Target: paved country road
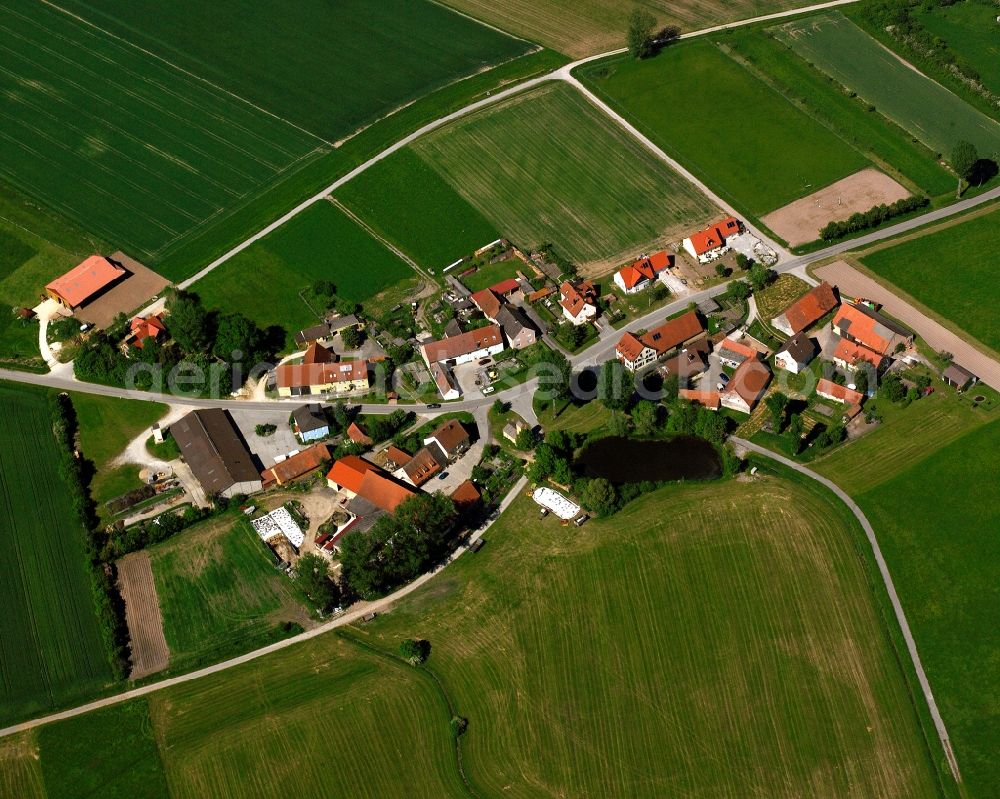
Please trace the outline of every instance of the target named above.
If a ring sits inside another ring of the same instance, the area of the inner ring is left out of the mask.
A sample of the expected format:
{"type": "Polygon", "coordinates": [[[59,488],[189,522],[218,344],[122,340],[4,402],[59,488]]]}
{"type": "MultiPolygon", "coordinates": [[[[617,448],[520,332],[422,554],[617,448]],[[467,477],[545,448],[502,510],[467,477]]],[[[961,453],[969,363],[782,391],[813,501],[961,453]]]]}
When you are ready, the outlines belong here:
{"type": "Polygon", "coordinates": [[[743,439],[732,437],[730,441],[739,447],[776,461],[813,480],[818,482],[831,491],[849,508],[864,530],[870,544],[881,576],[889,597],[919,683],[951,770],[956,782],[961,782],[961,776],[948,734],[928,681],[903,609],[873,529],[865,514],[851,497],[836,484],[803,465],[743,439]]]}

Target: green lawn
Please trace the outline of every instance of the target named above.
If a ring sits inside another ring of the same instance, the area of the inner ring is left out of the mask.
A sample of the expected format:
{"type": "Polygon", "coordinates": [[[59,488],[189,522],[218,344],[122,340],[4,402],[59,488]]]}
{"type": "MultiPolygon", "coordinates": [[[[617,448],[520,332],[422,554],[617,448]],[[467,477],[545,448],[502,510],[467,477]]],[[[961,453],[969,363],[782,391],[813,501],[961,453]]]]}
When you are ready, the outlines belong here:
{"type": "Polygon", "coordinates": [[[536,413],[543,429],[547,431],[554,429],[564,430],[571,433],[589,433],[599,430],[608,423],[611,417],[611,412],[601,403],[595,400],[579,404],[559,400],[554,405],[547,403],[543,409],[539,409],[536,404],[536,413]]]}
{"type": "Polygon", "coordinates": [[[776,34],[801,56],[859,95],[933,150],[948,157],[957,141],[969,140],[985,155],[1000,152],[1000,124],[981,113],[943,86],[911,68],[842,14],[833,12],[786,23],[774,29],[776,34]]]}
{"type": "Polygon", "coordinates": [[[911,11],[928,31],[946,41],[950,49],[972,64],[979,73],[981,82],[992,92],[1000,94],[1000,40],[997,35],[996,7],[987,3],[963,1],[948,6],[935,5],[932,10],[919,5],[911,11]]]}
{"type": "Polygon", "coordinates": [[[569,259],[580,263],[613,260],[706,220],[714,211],[708,200],[567,85],[550,85],[524,94],[460,120],[428,135],[413,145],[418,153],[505,235],[527,248],[550,242],[569,259]]]}
{"type": "Polygon", "coordinates": [[[955,190],[954,176],[937,162],[935,153],[881,113],[869,111],[865,103],[849,94],[816,67],[809,64],[779,40],[756,28],[728,35],[723,41],[751,71],[777,89],[825,127],[830,129],[892,176],[933,197],[955,190]]]}
{"type": "Polygon", "coordinates": [[[76,799],[87,796],[99,796],[103,799],[130,799],[139,796],[149,799],[166,799],[170,797],[146,698],[134,702],[116,705],[68,720],[62,724],[42,726],[37,733],[37,742],[47,799],[76,799]],[[107,746],[95,747],[94,741],[105,741],[107,746]]]}
{"type": "Polygon", "coordinates": [[[1000,782],[1000,763],[995,755],[1000,748],[1000,628],[1000,596],[995,568],[1000,561],[1000,480],[1000,420],[995,420],[914,462],[890,480],[855,496],[874,526],[914,634],[926,671],[950,734],[969,796],[991,796],[1000,782]]]}
{"type": "Polygon", "coordinates": [[[992,349],[1000,352],[1000,327],[997,323],[997,307],[1000,302],[1000,284],[996,279],[996,225],[1000,224],[1000,211],[975,218],[864,256],[861,263],[880,277],[895,285],[927,307],[936,312],[992,349]]]}
{"type": "Polygon", "coordinates": [[[427,0],[381,0],[375,4],[361,0],[276,0],[248,14],[241,0],[218,0],[212,3],[180,0],[165,5],[154,0],[138,0],[125,4],[110,0],[69,0],[64,4],[87,19],[220,86],[251,103],[333,142],[399,107],[457,79],[525,53],[531,45],[477,23],[427,0]]]}
{"type": "Polygon", "coordinates": [[[410,148],[404,148],[376,164],[341,188],[336,194],[337,199],[420,265],[438,271],[498,237],[497,229],[466,201],[410,148]]]}
{"type": "Polygon", "coordinates": [[[308,621],[308,614],[287,576],[277,570],[271,553],[244,519],[228,515],[204,522],[149,550],[166,639],[170,649],[170,670],[176,672],[262,646],[283,635],[277,626],[284,621],[308,621]]]}
{"type": "Polygon", "coordinates": [[[673,45],[655,58],[639,62],[624,56],[582,68],[581,77],[668,153],[745,211],[758,217],[870,165],[866,158],[835,134],[811,118],[724,53],[710,40],[673,45]]]}
{"type": "Polygon", "coordinates": [[[322,143],[315,137],[172,64],[154,58],[124,38],[116,38],[49,4],[24,3],[0,8],[0,27],[5,43],[5,69],[0,75],[0,90],[4,97],[5,146],[0,151],[0,178],[97,236],[141,260],[155,262],[166,250],[208,222],[262,191],[298,163],[316,156],[322,143]]]}
{"type": "Polygon", "coordinates": [[[728,481],[707,486],[679,485],[645,495],[609,521],[592,520],[579,531],[539,517],[536,505],[521,497],[487,534],[488,545],[397,605],[392,612],[357,632],[391,651],[402,637],[426,638],[433,646],[430,664],[469,721],[462,759],[480,796],[512,796],[936,796],[935,778],[879,605],[871,593],[870,563],[858,555],[864,536],[841,505],[803,484],[766,476],[752,484],[728,481]]]}
{"type": "Polygon", "coordinates": [[[366,303],[382,292],[398,284],[411,288],[416,282],[410,267],[331,203],[322,200],[210,273],[191,287],[209,307],[242,312],[263,326],[278,325],[290,333],[316,322],[318,318],[299,295],[321,279],[333,281],[339,295],[354,302],[366,303]]]}
{"type": "Polygon", "coordinates": [[[488,264],[478,267],[474,273],[458,277],[462,283],[471,291],[475,292],[487,288],[507,279],[515,277],[518,270],[522,270],[531,273],[519,259],[512,258],[495,264],[488,264]]]}
{"type": "Polygon", "coordinates": [[[45,391],[0,383],[0,519],[0,589],[4,610],[0,627],[0,720],[7,721],[38,714],[96,693],[111,681],[111,672],[97,622],[84,544],[85,532],[77,519],[57,467],[58,453],[45,391]]]}

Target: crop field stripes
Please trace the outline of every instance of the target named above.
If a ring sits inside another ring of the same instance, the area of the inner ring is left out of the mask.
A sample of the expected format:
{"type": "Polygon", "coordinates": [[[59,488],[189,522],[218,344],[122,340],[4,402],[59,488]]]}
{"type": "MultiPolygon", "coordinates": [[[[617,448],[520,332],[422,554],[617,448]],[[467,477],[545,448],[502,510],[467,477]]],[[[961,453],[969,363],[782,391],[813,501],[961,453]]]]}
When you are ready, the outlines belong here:
{"type": "Polygon", "coordinates": [[[5,120],[0,139],[6,144],[0,158],[0,175],[16,188],[35,196],[104,239],[142,259],[155,260],[166,249],[246,198],[256,196],[274,180],[326,149],[325,142],[169,64],[149,58],[143,51],[73,16],[59,13],[53,5],[37,2],[0,9],[0,119],[5,120]]]}

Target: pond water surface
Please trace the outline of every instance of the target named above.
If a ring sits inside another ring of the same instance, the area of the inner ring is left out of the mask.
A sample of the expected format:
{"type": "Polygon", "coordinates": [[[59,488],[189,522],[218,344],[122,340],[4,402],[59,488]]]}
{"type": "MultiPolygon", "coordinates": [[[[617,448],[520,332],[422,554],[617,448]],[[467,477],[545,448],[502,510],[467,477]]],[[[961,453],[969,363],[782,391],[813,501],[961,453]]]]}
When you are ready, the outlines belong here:
{"type": "Polygon", "coordinates": [[[581,451],[574,465],[584,475],[591,478],[602,477],[615,484],[635,483],[647,480],[655,482],[682,480],[701,480],[719,477],[722,473],[722,464],[716,449],[704,439],[690,436],[680,436],[667,440],[642,440],[620,437],[608,437],[592,442],[581,451]]]}

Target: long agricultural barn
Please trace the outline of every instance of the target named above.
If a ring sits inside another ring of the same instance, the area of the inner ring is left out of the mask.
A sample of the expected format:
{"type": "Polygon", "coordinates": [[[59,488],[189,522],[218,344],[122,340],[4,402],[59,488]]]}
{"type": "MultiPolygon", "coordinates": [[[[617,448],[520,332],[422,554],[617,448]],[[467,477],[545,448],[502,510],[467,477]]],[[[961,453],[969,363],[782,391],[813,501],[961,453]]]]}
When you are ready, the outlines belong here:
{"type": "Polygon", "coordinates": [[[248,494],[262,490],[261,473],[254,463],[253,458],[228,413],[222,409],[201,409],[193,411],[171,426],[170,430],[178,445],[185,461],[209,497],[217,495],[228,497],[238,494],[248,494]]]}

